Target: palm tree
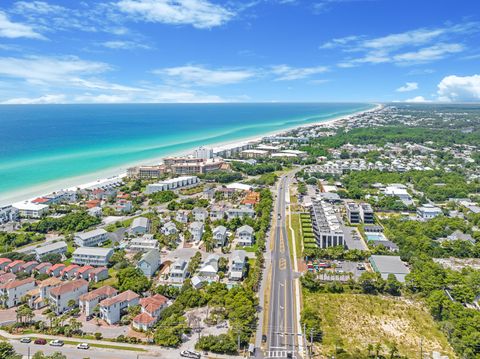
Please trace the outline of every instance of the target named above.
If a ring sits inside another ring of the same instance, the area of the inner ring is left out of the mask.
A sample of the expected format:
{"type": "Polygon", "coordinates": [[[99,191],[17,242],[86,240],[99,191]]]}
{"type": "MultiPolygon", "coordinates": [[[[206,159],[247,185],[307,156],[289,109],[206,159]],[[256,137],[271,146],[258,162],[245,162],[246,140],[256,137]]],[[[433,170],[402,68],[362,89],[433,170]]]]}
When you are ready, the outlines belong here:
{"type": "Polygon", "coordinates": [[[54,311],[51,311],[46,315],[48,320],[49,320],[49,328],[51,329],[52,327],[52,323],[54,318],[56,318],[56,315],[54,311]]]}
{"type": "Polygon", "coordinates": [[[373,350],[374,349],[372,344],[370,342],[367,347],[368,355],[369,359],[371,357],[371,353],[373,350]]]}
{"type": "Polygon", "coordinates": [[[395,358],[397,353],[398,353],[398,349],[396,345],[397,344],[392,344],[390,348],[390,359],[394,359],[395,358]]]}
{"type": "Polygon", "coordinates": [[[379,343],[377,343],[375,347],[375,357],[378,359],[379,357],[379,353],[380,353],[382,349],[382,345],[379,343]]]}
{"type": "Polygon", "coordinates": [[[82,328],[82,324],[76,319],[75,318],[71,318],[69,322],[69,325],[73,333],[77,332],[82,328]]]}

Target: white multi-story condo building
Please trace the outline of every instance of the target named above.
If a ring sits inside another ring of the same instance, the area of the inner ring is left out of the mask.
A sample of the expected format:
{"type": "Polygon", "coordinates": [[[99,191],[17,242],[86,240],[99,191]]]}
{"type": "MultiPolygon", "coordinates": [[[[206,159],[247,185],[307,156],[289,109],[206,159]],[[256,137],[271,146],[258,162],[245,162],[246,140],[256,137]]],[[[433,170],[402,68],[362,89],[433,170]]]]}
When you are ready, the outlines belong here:
{"type": "Polygon", "coordinates": [[[14,204],[13,203],[13,207],[17,209],[21,217],[28,218],[39,218],[43,216],[43,215],[47,213],[49,207],[48,205],[40,204],[33,203],[28,201],[23,201],[25,202],[18,202],[14,204]]]}
{"type": "Polygon", "coordinates": [[[99,266],[106,266],[109,260],[113,253],[113,249],[108,248],[81,247],[76,249],[73,253],[73,258],[72,263],[80,265],[89,265],[98,267],[99,266]]]}
{"type": "Polygon", "coordinates": [[[205,160],[213,158],[213,150],[214,149],[201,146],[200,147],[194,150],[193,153],[193,157],[197,159],[203,159],[205,160]]]}
{"type": "Polygon", "coordinates": [[[35,287],[35,279],[30,277],[25,279],[19,280],[13,280],[0,285],[0,302],[4,307],[10,308],[19,304],[27,293],[28,292],[35,287]]]}
{"type": "Polygon", "coordinates": [[[59,254],[64,255],[67,251],[67,246],[66,242],[62,241],[51,243],[35,248],[34,250],[35,256],[36,254],[36,259],[40,261],[43,257],[49,254],[59,254]]]}
{"type": "Polygon", "coordinates": [[[8,206],[0,206],[0,224],[6,223],[11,221],[15,221],[18,220],[19,214],[19,210],[11,205],[6,205],[8,206]]]}
{"type": "Polygon", "coordinates": [[[70,301],[72,301],[77,305],[79,301],[79,297],[84,294],[88,292],[88,282],[82,279],[78,279],[70,282],[67,282],[60,285],[51,289],[49,293],[49,302],[51,307],[54,312],[58,315],[62,313],[66,310],[72,308],[70,305],[70,301]]]}
{"type": "Polygon", "coordinates": [[[145,234],[144,236],[140,237],[136,237],[130,240],[127,246],[129,250],[134,251],[148,251],[154,249],[158,249],[159,245],[159,244],[158,240],[154,238],[153,234],[145,234]]]}
{"type": "Polygon", "coordinates": [[[344,246],[344,233],[341,225],[332,205],[323,201],[313,201],[311,209],[311,214],[313,227],[318,246],[321,248],[326,248],[336,246],[344,246]]]}
{"type": "Polygon", "coordinates": [[[146,194],[150,194],[162,191],[179,189],[180,188],[193,185],[199,183],[199,178],[196,176],[183,176],[171,179],[170,179],[152,184],[147,185],[145,192],[146,194]]]}
{"type": "Polygon", "coordinates": [[[103,300],[99,303],[100,311],[100,317],[104,320],[111,325],[116,323],[120,320],[122,312],[131,306],[137,305],[139,302],[139,295],[134,292],[130,290],[128,290],[113,297],[108,298],[103,300]]]}
{"type": "Polygon", "coordinates": [[[426,204],[422,206],[417,208],[417,215],[422,219],[426,220],[434,218],[439,215],[443,214],[441,208],[435,206],[430,204],[426,204]]]}
{"type": "Polygon", "coordinates": [[[79,297],[79,306],[81,311],[85,313],[86,316],[93,314],[95,308],[99,303],[105,299],[113,297],[119,294],[117,290],[110,286],[103,286],[99,288],[85,294],[79,297]]]}
{"type": "Polygon", "coordinates": [[[100,245],[108,240],[108,232],[101,228],[86,232],[76,233],[74,237],[75,244],[76,244],[80,247],[92,247],[100,245]]]}

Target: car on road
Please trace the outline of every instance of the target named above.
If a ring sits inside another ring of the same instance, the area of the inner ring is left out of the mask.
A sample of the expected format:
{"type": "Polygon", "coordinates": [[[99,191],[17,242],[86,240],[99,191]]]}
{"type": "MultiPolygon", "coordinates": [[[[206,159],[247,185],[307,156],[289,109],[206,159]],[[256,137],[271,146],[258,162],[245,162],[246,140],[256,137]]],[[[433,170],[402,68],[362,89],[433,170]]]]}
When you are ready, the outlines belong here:
{"type": "Polygon", "coordinates": [[[280,212],[277,216],[278,220],[281,220],[281,215],[280,212]]]}
{"type": "Polygon", "coordinates": [[[188,358],[197,359],[201,358],[201,354],[197,352],[188,350],[185,350],[180,353],[181,356],[184,357],[188,358]]]}
{"type": "Polygon", "coordinates": [[[31,342],[31,338],[27,337],[23,337],[25,338],[21,338],[20,341],[22,343],[29,343],[31,342]]]}
{"type": "Polygon", "coordinates": [[[49,345],[52,346],[60,347],[64,345],[64,342],[61,340],[60,340],[56,339],[58,340],[53,340],[49,342],[49,345]]]}
{"type": "Polygon", "coordinates": [[[366,269],[364,264],[358,264],[357,266],[357,270],[365,270],[366,269]]]}
{"type": "Polygon", "coordinates": [[[46,339],[43,339],[39,338],[35,340],[34,343],[35,344],[39,345],[43,345],[47,344],[47,343],[46,339]]]}
{"type": "Polygon", "coordinates": [[[77,349],[79,349],[88,350],[90,347],[88,343],[81,343],[77,345],[77,349]]]}
{"type": "Polygon", "coordinates": [[[262,335],[262,343],[266,343],[267,341],[267,336],[266,335],[262,335]]]}

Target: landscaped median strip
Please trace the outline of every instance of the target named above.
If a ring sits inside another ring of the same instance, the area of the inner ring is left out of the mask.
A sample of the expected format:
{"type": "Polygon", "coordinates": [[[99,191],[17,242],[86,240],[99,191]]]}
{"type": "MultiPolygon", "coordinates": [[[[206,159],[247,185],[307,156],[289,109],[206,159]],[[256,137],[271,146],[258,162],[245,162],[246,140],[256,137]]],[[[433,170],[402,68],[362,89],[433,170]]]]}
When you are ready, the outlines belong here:
{"type": "MultiPolygon", "coordinates": [[[[145,349],[133,346],[127,346],[104,344],[96,343],[92,343],[87,340],[85,341],[80,341],[64,340],[60,338],[56,339],[61,340],[65,343],[64,344],[77,346],[77,345],[82,343],[86,343],[91,347],[108,349],[119,350],[134,351],[143,352],[147,352],[147,350],[145,349]]],[[[36,339],[44,339],[47,341],[47,345],[52,339],[45,338],[39,337],[34,337],[28,336],[30,337],[33,343],[36,339]]],[[[13,340],[21,340],[21,338],[13,338],[13,340]]],[[[3,337],[1,337],[5,340],[9,340],[7,338],[3,337]]]]}

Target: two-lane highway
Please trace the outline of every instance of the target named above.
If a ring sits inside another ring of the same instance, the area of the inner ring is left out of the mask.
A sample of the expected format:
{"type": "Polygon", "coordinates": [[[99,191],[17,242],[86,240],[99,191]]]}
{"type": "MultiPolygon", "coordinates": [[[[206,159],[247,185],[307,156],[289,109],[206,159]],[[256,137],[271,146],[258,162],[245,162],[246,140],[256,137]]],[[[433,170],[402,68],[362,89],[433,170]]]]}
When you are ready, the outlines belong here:
{"type": "Polygon", "coordinates": [[[297,346],[298,342],[295,318],[295,302],[293,284],[293,275],[289,250],[286,226],[286,200],[287,190],[293,174],[281,176],[279,182],[274,215],[273,238],[273,247],[271,267],[272,268],[270,302],[269,308],[268,319],[267,351],[264,358],[299,358],[297,346]]]}

